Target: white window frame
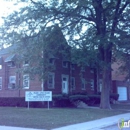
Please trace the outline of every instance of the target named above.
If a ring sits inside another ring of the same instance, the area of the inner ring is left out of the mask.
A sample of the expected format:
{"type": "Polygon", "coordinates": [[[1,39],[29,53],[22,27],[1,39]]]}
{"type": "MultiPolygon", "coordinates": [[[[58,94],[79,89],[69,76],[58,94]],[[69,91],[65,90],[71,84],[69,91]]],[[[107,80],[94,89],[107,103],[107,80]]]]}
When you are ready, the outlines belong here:
{"type": "Polygon", "coordinates": [[[23,89],[29,89],[30,85],[30,79],[29,81],[30,77],[29,79],[29,74],[24,74],[23,77],[23,89]],[[24,86],[25,82],[24,84],[24,81],[27,80],[26,83],[27,81],[27,86],[24,86]],[[26,76],[26,80],[25,78],[26,76]],[[28,76],[28,80],[27,78],[28,76]]]}
{"type": "Polygon", "coordinates": [[[86,90],[86,85],[85,78],[81,78],[81,88],[82,90],[86,90]]]}
{"type": "Polygon", "coordinates": [[[49,89],[54,89],[55,83],[55,74],[53,73],[49,73],[48,76],[47,85],[49,89]],[[50,78],[49,80],[49,76],[52,76],[52,83],[49,82],[50,78]],[[50,88],[50,86],[51,86],[51,87],[50,88]]]}
{"type": "Polygon", "coordinates": [[[2,77],[0,77],[0,90],[2,90],[2,77]]]}
{"type": "Polygon", "coordinates": [[[10,68],[15,68],[16,66],[15,62],[14,61],[10,61],[10,68]]]}
{"type": "Polygon", "coordinates": [[[27,61],[24,61],[23,64],[23,66],[29,66],[29,64],[29,62],[27,61]],[[28,63],[27,63],[25,62],[28,62],[28,63]]]}
{"type": "Polygon", "coordinates": [[[75,81],[75,77],[71,77],[71,86],[73,90],[76,88],[75,81]]]}
{"type": "Polygon", "coordinates": [[[103,83],[102,79],[99,79],[98,84],[98,92],[101,92],[102,90],[103,83]]]}
{"type": "Polygon", "coordinates": [[[64,68],[68,68],[68,62],[66,61],[62,61],[62,65],[64,68]],[[64,63],[65,63],[65,64],[64,65],[64,63]]]}
{"type": "Polygon", "coordinates": [[[16,76],[9,76],[9,81],[8,88],[15,88],[16,86],[16,76]],[[12,79],[13,79],[13,80],[12,81],[12,79]]]}
{"type": "Polygon", "coordinates": [[[2,65],[0,65],[0,71],[2,69],[2,65]]]}

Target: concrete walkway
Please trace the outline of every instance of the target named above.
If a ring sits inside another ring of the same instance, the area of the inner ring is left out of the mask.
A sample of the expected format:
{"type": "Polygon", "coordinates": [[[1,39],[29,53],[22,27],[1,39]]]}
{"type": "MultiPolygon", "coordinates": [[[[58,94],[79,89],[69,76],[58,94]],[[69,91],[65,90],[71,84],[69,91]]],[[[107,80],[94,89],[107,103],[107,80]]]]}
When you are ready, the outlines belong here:
{"type": "MultiPolygon", "coordinates": [[[[27,128],[14,127],[8,126],[0,126],[0,130],[41,130],[39,129],[27,128]]],[[[41,129],[44,130],[46,129],[41,129]]]]}
{"type": "Polygon", "coordinates": [[[130,113],[125,113],[127,114],[123,114],[110,117],[100,119],[96,120],[83,123],[76,124],[64,127],[53,129],[54,130],[104,130],[99,128],[101,128],[115,124],[118,124],[118,121],[123,118],[125,120],[129,120],[130,118],[130,113]]]}
{"type": "MultiPolygon", "coordinates": [[[[110,117],[100,119],[96,120],[83,123],[76,124],[63,127],[54,129],[51,130],[104,130],[102,129],[101,128],[113,125],[114,124],[118,124],[118,121],[123,118],[125,120],[130,120],[130,113],[125,113],[127,114],[123,114],[110,117]]],[[[46,130],[44,129],[40,129],[26,128],[14,127],[4,126],[0,126],[0,130],[46,130]]]]}

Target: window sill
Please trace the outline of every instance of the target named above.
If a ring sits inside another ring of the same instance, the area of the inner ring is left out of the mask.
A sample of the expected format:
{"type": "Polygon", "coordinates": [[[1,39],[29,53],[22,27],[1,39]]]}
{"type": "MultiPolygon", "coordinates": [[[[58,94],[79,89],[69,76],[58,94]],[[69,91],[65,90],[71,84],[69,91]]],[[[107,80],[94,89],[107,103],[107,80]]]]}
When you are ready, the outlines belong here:
{"type": "Polygon", "coordinates": [[[29,87],[25,87],[27,88],[22,88],[25,89],[29,89],[29,87]]]}

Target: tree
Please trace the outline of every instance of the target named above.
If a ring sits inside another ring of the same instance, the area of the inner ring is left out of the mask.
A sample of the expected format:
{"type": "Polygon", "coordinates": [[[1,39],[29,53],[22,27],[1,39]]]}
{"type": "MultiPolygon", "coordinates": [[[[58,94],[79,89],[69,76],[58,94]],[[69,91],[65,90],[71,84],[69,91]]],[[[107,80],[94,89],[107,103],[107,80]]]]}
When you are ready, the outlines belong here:
{"type": "MultiPolygon", "coordinates": [[[[82,47],[82,48],[87,47],[88,52],[95,50],[96,57],[99,64],[97,64],[103,72],[103,84],[101,96],[101,101],[100,108],[110,109],[109,93],[111,84],[111,69],[112,59],[115,53],[119,50],[121,45],[123,45],[125,41],[128,41],[130,23],[129,22],[130,16],[128,15],[130,11],[130,0],[81,0],[67,0],[57,1],[53,0],[49,1],[43,1],[39,0],[39,1],[30,0],[29,6],[23,7],[20,12],[15,12],[6,18],[4,28],[8,34],[2,33],[5,34],[2,38],[8,38],[9,40],[10,34],[14,36],[14,33],[19,33],[21,37],[26,37],[27,34],[32,37],[39,32],[40,28],[46,27],[49,24],[58,23],[64,32],[66,34],[69,36],[69,40],[68,40],[70,44],[79,48],[82,47]],[[122,41],[122,37],[126,39],[122,41]]],[[[18,39],[17,37],[14,38],[18,39]]]]}

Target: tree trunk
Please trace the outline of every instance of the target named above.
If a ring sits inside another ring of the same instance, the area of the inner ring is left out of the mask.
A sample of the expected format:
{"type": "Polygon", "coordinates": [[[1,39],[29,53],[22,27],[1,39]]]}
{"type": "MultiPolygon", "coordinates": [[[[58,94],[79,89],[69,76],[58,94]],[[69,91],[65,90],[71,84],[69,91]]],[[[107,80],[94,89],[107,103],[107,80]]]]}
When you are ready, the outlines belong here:
{"type": "Polygon", "coordinates": [[[110,104],[110,86],[111,78],[110,80],[111,70],[108,68],[104,67],[103,74],[103,84],[101,93],[101,97],[100,108],[103,109],[111,109],[110,104]]]}
{"type": "Polygon", "coordinates": [[[104,49],[104,56],[103,60],[105,64],[103,67],[103,84],[101,93],[101,97],[100,108],[105,109],[111,109],[110,104],[110,95],[111,81],[111,63],[112,49],[111,50],[112,45],[110,42],[107,48],[108,49],[104,49]]]}

